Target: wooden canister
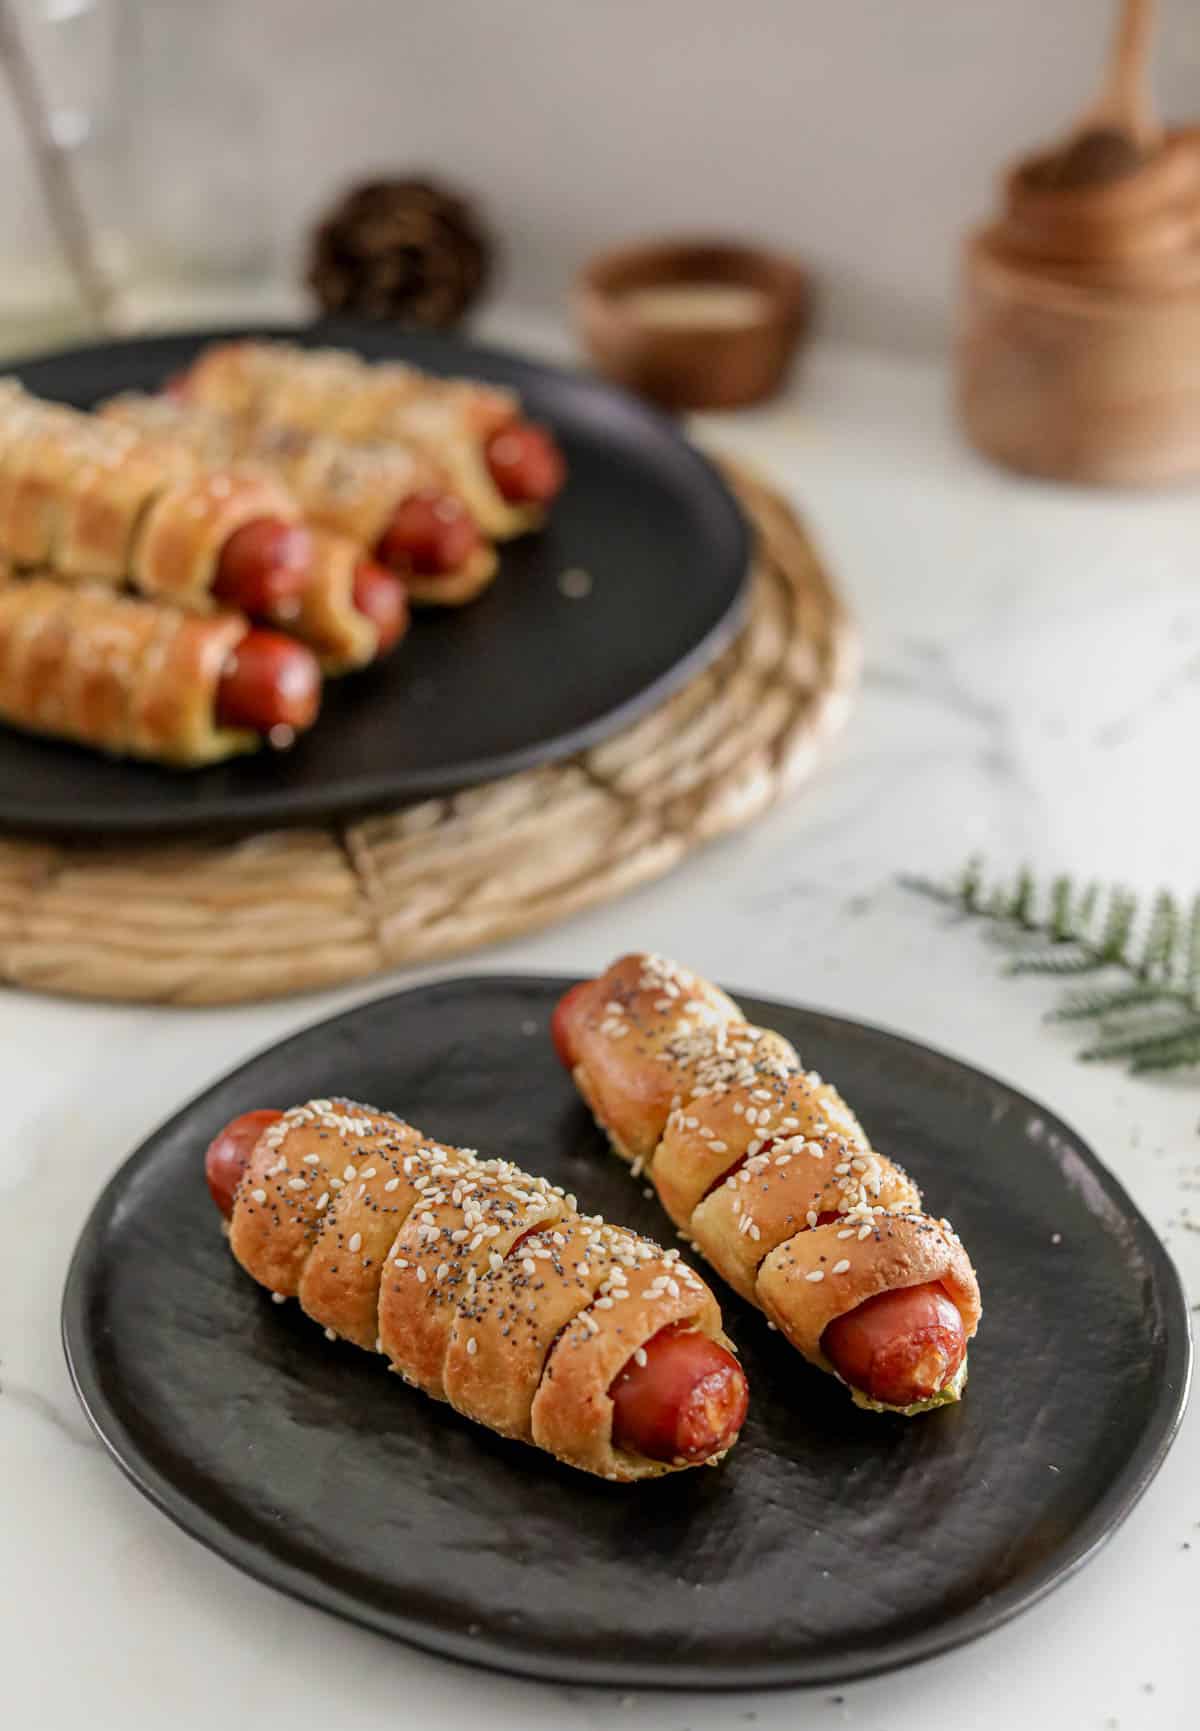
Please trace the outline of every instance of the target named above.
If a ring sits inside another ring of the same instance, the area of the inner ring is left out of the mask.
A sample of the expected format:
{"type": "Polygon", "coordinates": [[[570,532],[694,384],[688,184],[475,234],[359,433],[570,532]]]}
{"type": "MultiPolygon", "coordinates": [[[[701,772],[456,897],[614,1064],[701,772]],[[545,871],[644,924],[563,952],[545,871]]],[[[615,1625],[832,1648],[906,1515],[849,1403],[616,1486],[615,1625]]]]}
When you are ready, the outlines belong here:
{"type": "Polygon", "coordinates": [[[1047,189],[1035,163],[1020,164],[1007,179],[1004,217],[970,235],[965,248],[957,341],[957,398],[960,417],[971,441],[988,456],[1020,471],[1076,482],[1132,486],[1160,484],[1200,473],[1200,145],[1195,132],[1174,134],[1152,164],[1105,187],[1047,189]]]}

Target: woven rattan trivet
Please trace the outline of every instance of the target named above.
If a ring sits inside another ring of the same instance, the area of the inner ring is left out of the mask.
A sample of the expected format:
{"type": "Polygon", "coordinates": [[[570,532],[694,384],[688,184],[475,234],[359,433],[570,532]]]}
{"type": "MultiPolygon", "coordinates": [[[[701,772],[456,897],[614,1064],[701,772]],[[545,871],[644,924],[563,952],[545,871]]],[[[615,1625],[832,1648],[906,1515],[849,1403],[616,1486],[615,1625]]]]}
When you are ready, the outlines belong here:
{"type": "Polygon", "coordinates": [[[80,996],[196,1004],[254,1000],[316,988],[467,950],[564,918],[665,872],[692,849],[753,819],[807,773],[848,710],[858,664],[854,629],[795,514],[779,496],[738,469],[730,476],[759,533],[750,620],[736,642],[711,668],[635,726],[581,756],[466,792],[360,821],[212,843],[96,846],[0,839],[0,979],[32,989],[80,996]]]}

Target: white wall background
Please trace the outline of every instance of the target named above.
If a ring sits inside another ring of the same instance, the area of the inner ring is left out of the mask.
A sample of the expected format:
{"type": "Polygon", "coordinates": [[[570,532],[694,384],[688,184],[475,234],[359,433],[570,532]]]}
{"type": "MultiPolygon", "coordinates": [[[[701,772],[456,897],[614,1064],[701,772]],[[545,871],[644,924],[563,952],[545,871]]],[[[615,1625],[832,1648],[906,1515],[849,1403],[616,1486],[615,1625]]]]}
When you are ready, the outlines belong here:
{"type": "MultiPolygon", "coordinates": [[[[126,62],[123,113],[134,135],[126,198],[143,224],[181,245],[221,240],[235,259],[248,228],[278,269],[295,273],[300,237],[316,211],[349,179],[368,170],[428,166],[475,192],[504,242],[506,296],[542,306],[559,302],[573,269],[593,248],[644,231],[701,226],[772,237],[809,258],[825,280],[824,321],[838,334],[909,349],[939,341],[951,299],[956,237],[988,204],[997,165],[1015,151],[1054,134],[1091,92],[1111,24],[1111,0],[642,0],[123,0],[101,2],[141,21],[151,63],[126,62]]],[[[1157,83],[1163,109],[1175,118],[1200,113],[1200,10],[1192,0],[1164,0],[1157,83]]],[[[21,150],[7,115],[0,131],[0,218],[8,240],[24,237],[21,150]]]]}

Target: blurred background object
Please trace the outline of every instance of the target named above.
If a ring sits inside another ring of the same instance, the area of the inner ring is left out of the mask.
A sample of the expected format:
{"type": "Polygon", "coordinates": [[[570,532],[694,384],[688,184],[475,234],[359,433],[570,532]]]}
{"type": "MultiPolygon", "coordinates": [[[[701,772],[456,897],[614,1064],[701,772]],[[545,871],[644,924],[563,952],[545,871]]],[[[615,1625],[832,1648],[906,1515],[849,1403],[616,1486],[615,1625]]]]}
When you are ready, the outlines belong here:
{"type": "Polygon", "coordinates": [[[711,240],[663,240],[604,253],[585,266],[573,290],[574,311],[581,338],[597,368],[618,383],[671,409],[728,409],[760,401],[780,388],[809,311],[808,279],[798,263],[777,252],[711,240]]]}
{"type": "Polygon", "coordinates": [[[307,279],[323,314],[353,315],[442,330],[457,324],[478,300],[490,271],[490,247],[474,211],[459,194],[426,178],[365,181],[342,196],[320,222],[313,237],[307,279]]]}
{"type": "MultiPolygon", "coordinates": [[[[1011,0],[1003,7],[914,0],[893,8],[856,0],[835,7],[757,0],[736,15],[726,0],[611,0],[605,7],[559,6],[548,0],[398,7],[383,0],[260,0],[246,8],[220,0],[99,0],[70,21],[47,23],[44,0],[17,0],[58,105],[86,107],[92,130],[77,151],[115,196],[96,197],[97,222],[134,254],[137,316],[151,322],[306,315],[313,303],[303,281],[308,235],[340,191],[365,177],[419,167],[468,192],[496,235],[505,265],[495,293],[504,307],[561,315],[571,280],[586,258],[635,234],[710,232],[761,239],[807,260],[820,284],[819,334],[898,352],[943,350],[950,334],[958,240],[990,204],[997,165],[1060,131],[1098,85],[1111,9],[1092,0],[1011,0]]],[[[0,116],[6,174],[0,198],[0,243],[6,295],[26,272],[61,289],[65,278],[8,102],[0,116]]],[[[1200,110],[1200,28],[1194,8],[1178,0],[1164,9],[1155,59],[1160,112],[1181,119],[1200,110]]]]}
{"type": "Polygon", "coordinates": [[[1200,472],[1200,128],[1162,132],[1148,93],[1153,0],[1123,0],[1102,92],[1061,144],[1018,161],[1004,179],[1002,215],[967,239],[958,392],[964,426],[980,450],[1013,467],[1053,478],[1094,483],[1153,484],[1200,472]]]}
{"type": "Polygon", "coordinates": [[[0,286],[0,326],[11,349],[69,340],[107,328],[116,321],[118,288],[127,273],[128,254],[120,224],[128,208],[128,192],[119,174],[115,118],[118,57],[117,16],[108,0],[0,0],[0,56],[7,96],[2,125],[9,129],[3,189],[0,286]]]}

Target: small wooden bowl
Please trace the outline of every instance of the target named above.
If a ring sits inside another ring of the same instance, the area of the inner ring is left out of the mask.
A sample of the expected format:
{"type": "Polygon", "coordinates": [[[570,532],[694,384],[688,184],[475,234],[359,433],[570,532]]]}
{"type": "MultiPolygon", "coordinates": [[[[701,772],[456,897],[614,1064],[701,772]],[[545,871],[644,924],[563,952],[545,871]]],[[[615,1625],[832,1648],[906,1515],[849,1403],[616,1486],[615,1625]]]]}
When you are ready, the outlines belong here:
{"type": "Polygon", "coordinates": [[[701,238],[675,240],[612,251],[592,259],[579,274],[572,292],[573,312],[582,341],[598,370],[621,385],[671,410],[731,408],[761,401],[779,389],[809,315],[810,295],[808,274],[788,256],[758,248],[701,238]]]}

